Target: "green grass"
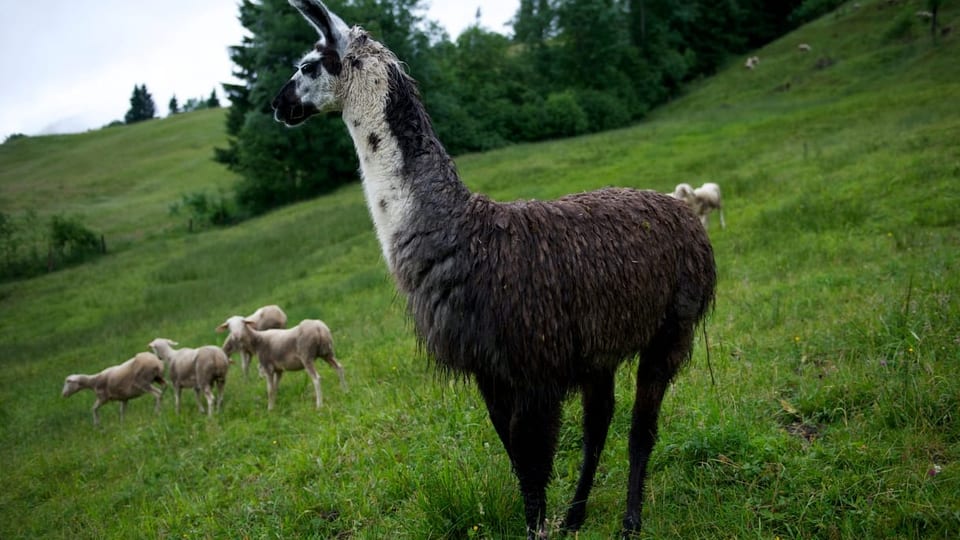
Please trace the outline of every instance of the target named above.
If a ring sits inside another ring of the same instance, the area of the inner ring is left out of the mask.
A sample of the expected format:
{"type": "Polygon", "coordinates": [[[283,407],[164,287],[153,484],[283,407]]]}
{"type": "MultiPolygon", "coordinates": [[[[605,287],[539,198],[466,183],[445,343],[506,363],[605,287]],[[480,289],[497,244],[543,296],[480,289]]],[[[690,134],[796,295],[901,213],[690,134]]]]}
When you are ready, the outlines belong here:
{"type": "MultiPolygon", "coordinates": [[[[167,209],[182,193],[226,188],[234,178],[208,159],[223,139],[222,112],[211,111],[75,136],[30,138],[0,147],[0,210],[81,214],[85,223],[123,241],[110,254],[88,264],[0,288],[0,538],[408,538],[519,537],[523,531],[522,505],[509,464],[473,385],[441,377],[419,351],[403,305],[385,269],[359,185],[225,229],[188,234],[167,209]],[[89,392],[63,400],[58,392],[67,373],[96,371],[140,352],[153,337],[170,337],[190,346],[221,341],[213,330],[226,316],[276,302],[294,319],[321,317],[332,329],[351,389],[341,392],[332,371],[322,365],[324,408],[312,409],[312,387],[302,373],[283,377],[276,410],[267,414],[264,383],[232,371],[222,415],[208,422],[187,401],[181,416],[174,416],[169,392],[158,419],[149,399],[134,400],[121,427],[114,403],[101,410],[103,427],[92,428],[89,392]]],[[[708,322],[710,363],[701,337],[692,362],[668,392],[648,481],[643,538],[951,538],[960,535],[960,199],[960,58],[955,34],[934,46],[920,25],[907,37],[888,37],[900,10],[922,9],[918,0],[882,10],[876,1],[823,18],[757,52],[762,64],[751,73],[733,58],[729,68],[632,128],[575,139],[520,146],[456,159],[466,183],[498,199],[547,198],[612,184],[670,191],[677,182],[717,181],[724,189],[727,230],[710,222],[720,277],[716,308],[708,322]],[[821,55],[836,61],[827,69],[813,67],[821,55]],[[795,50],[800,41],[815,47],[807,56],[795,50]]],[[[611,538],[623,510],[633,363],[618,374],[617,407],[581,538],[611,538]]],[[[567,406],[548,502],[551,519],[562,516],[579,467],[579,404],[567,406]]],[[[942,8],[943,24],[958,27],[960,8],[952,2],[942,8]]]]}

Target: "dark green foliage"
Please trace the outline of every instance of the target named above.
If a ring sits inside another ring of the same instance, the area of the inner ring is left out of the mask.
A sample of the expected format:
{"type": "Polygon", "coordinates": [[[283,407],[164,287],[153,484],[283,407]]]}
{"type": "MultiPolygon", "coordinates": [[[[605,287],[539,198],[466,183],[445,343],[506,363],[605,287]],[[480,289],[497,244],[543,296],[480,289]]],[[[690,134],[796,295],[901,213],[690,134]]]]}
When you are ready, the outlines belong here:
{"type": "Polygon", "coordinates": [[[129,124],[152,119],[156,116],[156,107],[151,95],[145,85],[135,86],[130,99],[130,108],[125,115],[125,123],[129,124]]]}
{"type": "Polygon", "coordinates": [[[22,139],[27,137],[28,136],[22,133],[14,133],[6,137],[3,144],[6,144],[15,141],[19,139],[22,139]]]}
{"type": "MultiPolygon", "coordinates": [[[[678,95],[687,83],[713,73],[731,57],[766,43],[794,26],[838,5],[836,0],[789,0],[772,5],[761,0],[694,1],[681,3],[662,0],[522,0],[513,22],[513,38],[472,25],[453,42],[433,24],[423,24],[421,0],[331,0],[327,5],[348,23],[360,25],[398,54],[416,80],[439,137],[452,155],[492,149],[516,142],[541,140],[621,127],[641,118],[651,109],[678,95]]],[[[237,188],[238,203],[245,212],[254,213],[323,193],[355,179],[357,166],[349,137],[337,118],[314,119],[293,131],[272,121],[271,100],[291,75],[292,65],[317,38],[316,32],[283,0],[244,1],[240,6],[240,21],[251,33],[229,51],[242,84],[223,85],[232,106],[227,118],[228,147],[216,149],[215,158],[243,177],[237,188]]]]}
{"type": "Polygon", "coordinates": [[[26,212],[18,216],[0,212],[0,280],[4,281],[34,276],[45,271],[51,271],[86,260],[104,250],[100,236],[85,226],[76,218],[57,215],[51,217],[45,228],[35,212],[26,212]]]}
{"type": "Polygon", "coordinates": [[[180,201],[171,205],[170,210],[170,215],[179,216],[185,213],[188,220],[188,228],[191,232],[210,226],[219,226],[229,224],[236,220],[236,211],[232,207],[231,199],[222,192],[212,195],[205,192],[195,192],[182,195],[180,201]]]}

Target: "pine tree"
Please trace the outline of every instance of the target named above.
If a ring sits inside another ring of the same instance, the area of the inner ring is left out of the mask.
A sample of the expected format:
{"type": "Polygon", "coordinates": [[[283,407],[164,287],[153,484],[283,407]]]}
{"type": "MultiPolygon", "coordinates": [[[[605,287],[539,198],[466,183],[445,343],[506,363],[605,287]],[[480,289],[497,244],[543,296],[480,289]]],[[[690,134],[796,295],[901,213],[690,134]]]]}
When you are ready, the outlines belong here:
{"type": "Polygon", "coordinates": [[[180,111],[178,102],[175,94],[170,100],[168,107],[169,107],[169,114],[172,115],[178,114],[180,111]]]}
{"type": "Polygon", "coordinates": [[[133,93],[130,99],[130,108],[125,116],[125,123],[130,124],[154,118],[156,114],[156,107],[154,101],[145,84],[138,86],[135,85],[133,93]]]}
{"type": "Polygon", "coordinates": [[[206,108],[220,108],[220,103],[216,93],[216,88],[211,91],[210,97],[205,101],[206,108]]]}

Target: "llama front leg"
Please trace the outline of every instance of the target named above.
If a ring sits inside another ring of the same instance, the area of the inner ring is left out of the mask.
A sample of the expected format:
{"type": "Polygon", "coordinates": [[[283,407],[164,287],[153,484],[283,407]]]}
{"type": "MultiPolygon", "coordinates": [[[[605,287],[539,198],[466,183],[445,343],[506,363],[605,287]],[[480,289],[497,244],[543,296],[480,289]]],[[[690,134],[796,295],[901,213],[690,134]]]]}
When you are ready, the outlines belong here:
{"type": "Polygon", "coordinates": [[[524,502],[528,540],[543,539],[548,534],[545,528],[546,508],[546,487],[550,478],[558,433],[560,416],[560,399],[546,396],[534,396],[530,398],[516,401],[510,425],[510,444],[515,472],[518,478],[524,502]]]}
{"type": "Polygon", "coordinates": [[[578,484],[562,527],[568,531],[578,531],[583,524],[586,513],[586,503],[592,487],[599,460],[604,447],[615,404],[614,389],[614,373],[605,373],[584,385],[582,394],[583,414],[583,459],[578,484]]]}

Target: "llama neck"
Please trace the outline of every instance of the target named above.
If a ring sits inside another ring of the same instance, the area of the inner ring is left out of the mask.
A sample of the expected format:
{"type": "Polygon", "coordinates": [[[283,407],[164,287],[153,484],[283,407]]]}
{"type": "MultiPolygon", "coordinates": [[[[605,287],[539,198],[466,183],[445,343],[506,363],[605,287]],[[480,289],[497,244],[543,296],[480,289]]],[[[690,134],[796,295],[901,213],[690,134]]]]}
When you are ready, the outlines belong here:
{"type": "Polygon", "coordinates": [[[343,118],[353,139],[358,154],[366,199],[387,264],[392,272],[395,268],[395,249],[398,233],[409,232],[414,224],[432,223],[437,228],[443,227],[450,215],[457,213],[471,195],[457,175],[453,162],[439,141],[412,81],[395,65],[388,65],[386,79],[377,79],[372,89],[368,86],[360,96],[370,96],[369,100],[354,100],[343,108],[343,118]]]}

